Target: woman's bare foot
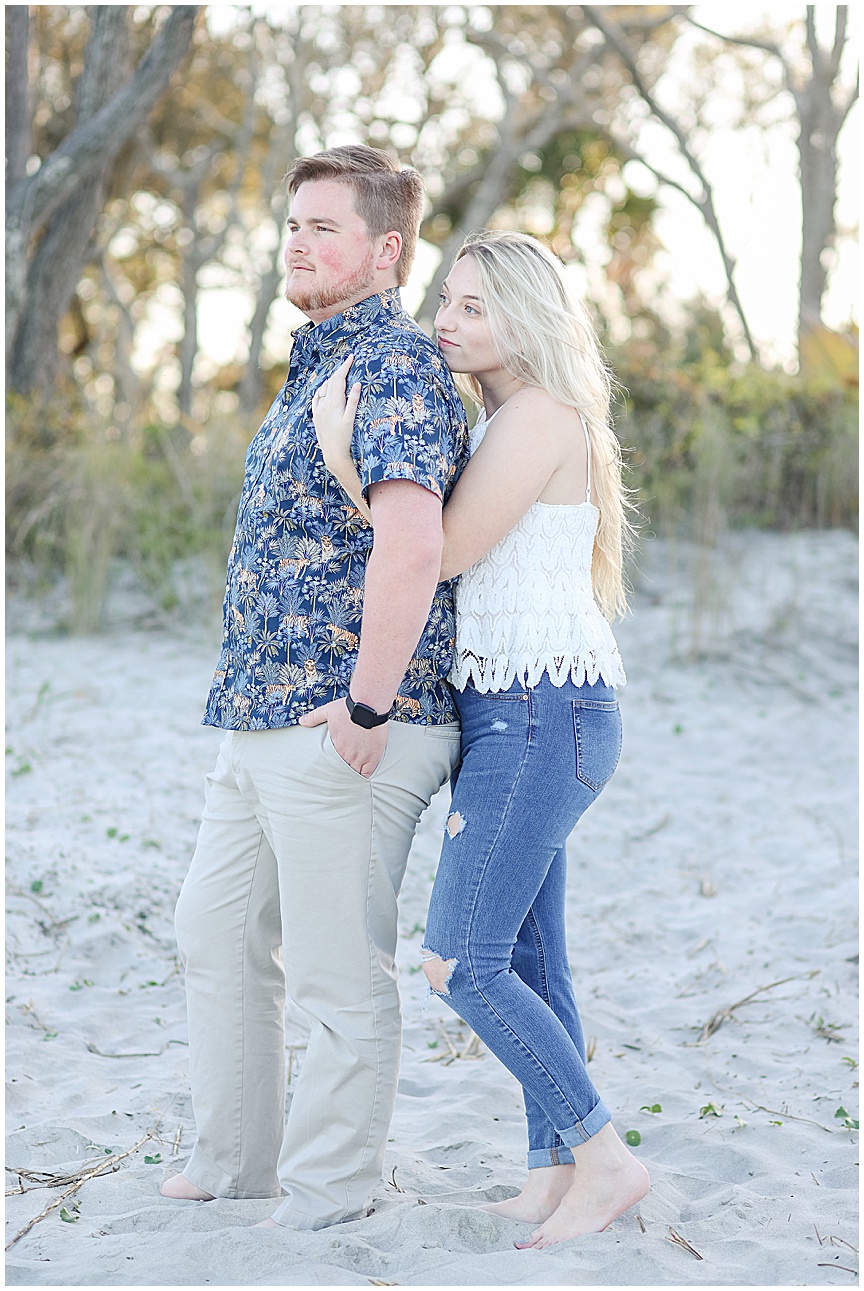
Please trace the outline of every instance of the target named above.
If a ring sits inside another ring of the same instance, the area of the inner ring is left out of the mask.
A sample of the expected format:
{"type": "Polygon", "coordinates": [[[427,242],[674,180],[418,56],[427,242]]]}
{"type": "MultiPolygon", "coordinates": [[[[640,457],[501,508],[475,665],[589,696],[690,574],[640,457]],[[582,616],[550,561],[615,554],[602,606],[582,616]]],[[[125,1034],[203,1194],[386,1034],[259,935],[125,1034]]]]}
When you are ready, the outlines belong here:
{"type": "Polygon", "coordinates": [[[555,1212],[573,1183],[575,1166],[568,1164],[530,1169],[526,1182],[518,1196],[479,1207],[485,1211],[518,1222],[541,1224],[555,1212]]]}
{"type": "Polygon", "coordinates": [[[650,1183],[648,1171],[628,1150],[618,1137],[611,1125],[607,1125],[585,1143],[573,1149],[575,1162],[573,1182],[556,1210],[526,1241],[514,1243],[520,1249],[541,1249],[583,1234],[602,1231],[617,1217],[636,1203],[647,1193],[650,1183]]]}
{"type": "Polygon", "coordinates": [[[252,1226],[255,1227],[268,1228],[277,1227],[282,1227],[271,1217],[252,1226]]]}
{"type": "Polygon", "coordinates": [[[168,1198],[195,1201],[210,1201],[215,1199],[213,1195],[199,1188],[188,1180],[181,1172],[171,1177],[161,1184],[160,1191],[161,1195],[168,1198]]]}

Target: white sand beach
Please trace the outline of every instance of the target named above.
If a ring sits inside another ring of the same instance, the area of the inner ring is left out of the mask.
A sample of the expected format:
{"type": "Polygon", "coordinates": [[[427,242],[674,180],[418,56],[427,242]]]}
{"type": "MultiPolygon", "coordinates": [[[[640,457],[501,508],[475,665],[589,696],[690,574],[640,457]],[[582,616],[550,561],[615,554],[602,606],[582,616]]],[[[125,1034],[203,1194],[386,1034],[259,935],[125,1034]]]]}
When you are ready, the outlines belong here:
{"type": "MultiPolygon", "coordinates": [[[[855,882],[857,543],[846,531],[777,535],[737,531],[712,556],[654,541],[646,552],[633,614],[618,632],[630,683],[620,694],[626,736],[619,772],[570,840],[569,937],[577,994],[593,1052],[590,1070],[622,1133],[635,1130],[654,1185],[643,1202],[604,1231],[537,1253],[512,1246],[529,1230],[477,1209],[516,1190],[523,1176],[524,1128],[518,1085],[437,998],[426,1004],[419,952],[447,793],[434,801],[417,835],[401,904],[401,981],[405,1018],[404,1057],[385,1173],[371,1218],[318,1232],[251,1229],[273,1209],[270,1201],[171,1202],[157,1193],[164,1174],[180,1169],[193,1143],[183,986],[173,939],[172,910],[194,844],[205,773],[214,761],[219,734],[198,724],[216,655],[216,631],[191,608],[182,625],[165,623],[128,594],[118,595],[106,635],[76,639],[53,634],[32,605],[12,603],[8,651],[7,1216],[9,1285],[298,1286],[650,1286],[853,1285],[856,1278],[857,1048],[855,882]],[[21,1237],[15,1237],[89,1170],[98,1170],[21,1237]]],[[[303,1063],[303,1024],[289,1014],[288,1060],[293,1075],[303,1063]]]]}

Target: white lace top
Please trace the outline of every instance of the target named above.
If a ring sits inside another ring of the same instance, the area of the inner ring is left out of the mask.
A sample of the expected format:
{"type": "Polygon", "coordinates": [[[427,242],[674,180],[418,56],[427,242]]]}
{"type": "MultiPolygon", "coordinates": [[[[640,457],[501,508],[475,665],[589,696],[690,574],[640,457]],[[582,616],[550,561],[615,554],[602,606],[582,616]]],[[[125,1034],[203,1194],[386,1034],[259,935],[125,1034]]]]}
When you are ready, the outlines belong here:
{"type": "MultiPolygon", "coordinates": [[[[496,546],[460,576],[456,590],[456,648],[449,680],[460,691],[469,682],[480,692],[503,691],[518,678],[529,688],[537,684],[545,671],[557,687],[570,680],[578,686],[602,679],[612,687],[625,685],[624,667],[612,632],[594,600],[591,581],[591,564],[599,511],[590,501],[590,440],[586,502],[579,504],[533,504],[518,523],[496,546]]],[[[489,424],[482,413],[471,433],[470,452],[476,451],[489,424]]]]}

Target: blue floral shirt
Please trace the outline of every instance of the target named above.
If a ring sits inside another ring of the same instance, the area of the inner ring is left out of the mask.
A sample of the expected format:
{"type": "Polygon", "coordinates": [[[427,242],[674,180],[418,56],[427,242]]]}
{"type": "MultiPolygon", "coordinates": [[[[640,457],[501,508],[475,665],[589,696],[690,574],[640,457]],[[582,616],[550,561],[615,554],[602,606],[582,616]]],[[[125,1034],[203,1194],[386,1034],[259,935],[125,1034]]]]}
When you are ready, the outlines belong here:
{"type": "MultiPolygon", "coordinates": [[[[247,452],[236,529],[228,563],[222,647],[203,723],[232,730],[254,730],[295,725],[304,713],[347,693],[361,632],[365,567],[373,542],[373,530],[327,470],[317,444],[311,412],[311,396],[349,354],[355,356],[348,379],[363,388],[351,449],[366,492],[374,482],[396,479],[414,480],[444,501],[469,456],[465,412],[439,350],[401,306],[398,288],[368,298],[317,325],[307,324],[295,332],[288,377],[247,452]]],[[[446,681],[454,646],[453,583],[438,584],[427,623],[395,700],[395,719],[426,725],[458,721],[446,681]]]]}

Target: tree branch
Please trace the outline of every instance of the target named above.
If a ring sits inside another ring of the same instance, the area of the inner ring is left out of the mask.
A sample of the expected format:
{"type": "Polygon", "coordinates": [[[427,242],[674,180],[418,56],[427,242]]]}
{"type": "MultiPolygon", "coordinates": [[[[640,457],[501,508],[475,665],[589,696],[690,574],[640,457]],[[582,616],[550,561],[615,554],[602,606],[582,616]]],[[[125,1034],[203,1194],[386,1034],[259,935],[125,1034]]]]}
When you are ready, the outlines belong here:
{"type": "Polygon", "coordinates": [[[698,160],[689,145],[686,134],[675,118],[661,106],[639,70],[634,53],[624,35],[617,26],[607,21],[598,7],[583,5],[582,11],[604,36],[608,46],[618,54],[631,76],[634,86],[654,116],[669,129],[678,143],[681,154],[702,188],[702,197],[695,200],[714,236],[726,272],[728,297],[738,316],[751,357],[757,359],[757,352],[734,281],[735,262],[727,250],[714,205],[713,190],[698,160]]]}
{"type": "Polygon", "coordinates": [[[131,79],[91,118],[75,127],[33,176],[20,180],[8,194],[8,217],[23,224],[25,238],[40,227],[75,191],[80,183],[102,170],[106,163],[114,158],[150,112],[188,49],[198,6],[173,6],[165,23],[155,37],[131,79]]]}
{"type": "Polygon", "coordinates": [[[846,34],[848,14],[848,5],[838,5],[836,14],[835,27],[835,35],[832,49],[829,60],[829,68],[832,81],[836,76],[839,70],[846,39],[846,34]]]}

